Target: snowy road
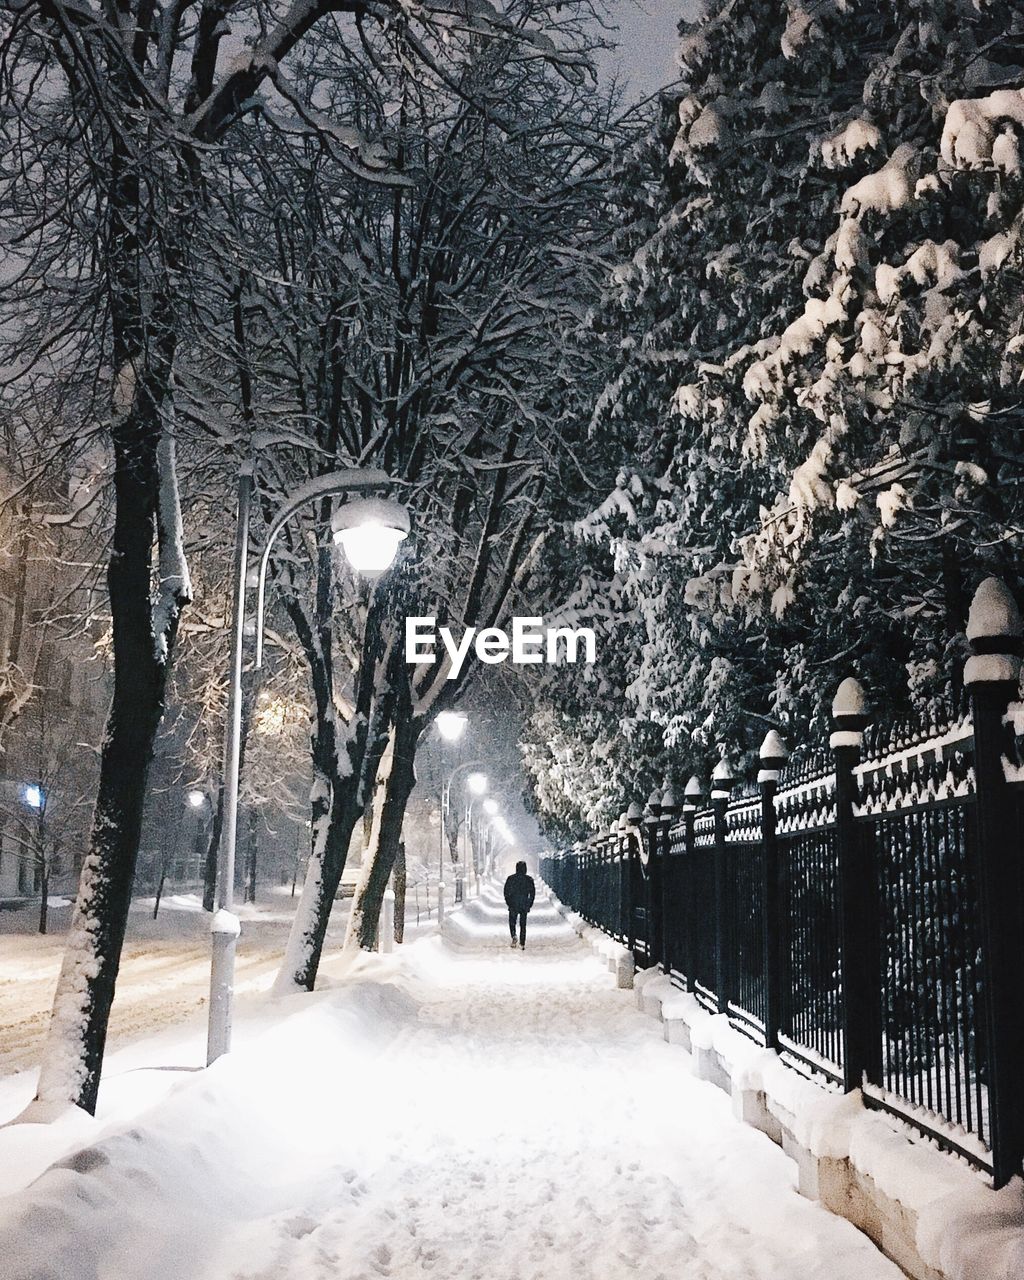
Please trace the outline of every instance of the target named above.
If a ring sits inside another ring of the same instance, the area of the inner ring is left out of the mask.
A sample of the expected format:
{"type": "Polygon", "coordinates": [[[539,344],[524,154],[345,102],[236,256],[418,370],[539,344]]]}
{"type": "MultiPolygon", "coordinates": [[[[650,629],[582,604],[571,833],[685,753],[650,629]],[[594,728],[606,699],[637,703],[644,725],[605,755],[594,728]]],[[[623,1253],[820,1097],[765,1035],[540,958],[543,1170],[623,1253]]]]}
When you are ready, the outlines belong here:
{"type": "MultiPolygon", "coordinates": [[[[110,1045],[115,1050],[153,1032],[180,1025],[203,1007],[208,999],[210,960],[209,916],[199,910],[196,898],[169,898],[158,921],[151,920],[152,902],[144,899],[133,904],[110,1023],[110,1045]]],[[[45,937],[31,932],[0,932],[0,1077],[38,1066],[63,955],[69,909],[61,908],[52,912],[57,929],[45,937]]],[[[241,996],[268,991],[279,968],[291,919],[292,901],[282,895],[280,906],[257,911],[246,908],[236,967],[236,993],[241,996]]],[[[332,939],[339,940],[348,914],[339,910],[332,922],[332,939]]],[[[25,920],[11,918],[0,924],[25,926],[25,920]]]]}
{"type": "Polygon", "coordinates": [[[638,1271],[647,1280],[897,1280],[901,1274],[855,1228],[796,1195],[793,1166],[767,1138],[733,1120],[726,1095],[689,1075],[683,1050],[664,1044],[658,1024],[640,1013],[583,945],[562,937],[532,952],[452,950],[434,936],[412,944],[398,957],[367,958],[361,970],[331,992],[277,1002],[269,1029],[215,1069],[186,1081],[124,1133],[115,1133],[0,1204],[0,1250],[7,1280],[335,1280],[418,1279],[457,1280],[626,1280],[638,1271]]]}

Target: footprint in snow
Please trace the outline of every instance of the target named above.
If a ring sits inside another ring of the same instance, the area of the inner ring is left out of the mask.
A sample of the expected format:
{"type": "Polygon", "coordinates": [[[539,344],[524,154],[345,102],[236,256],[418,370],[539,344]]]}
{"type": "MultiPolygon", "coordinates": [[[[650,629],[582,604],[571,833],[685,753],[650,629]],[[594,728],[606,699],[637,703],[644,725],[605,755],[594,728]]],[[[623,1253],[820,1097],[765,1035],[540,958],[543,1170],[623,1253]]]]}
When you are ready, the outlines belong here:
{"type": "Polygon", "coordinates": [[[292,1239],[299,1240],[313,1233],[319,1225],[317,1221],[308,1214],[298,1214],[283,1223],[284,1232],[292,1239]]]}
{"type": "Polygon", "coordinates": [[[390,1249],[386,1245],[381,1245],[375,1250],[370,1259],[371,1265],[378,1275],[387,1276],[391,1274],[390,1266],[392,1257],[390,1249]]]}

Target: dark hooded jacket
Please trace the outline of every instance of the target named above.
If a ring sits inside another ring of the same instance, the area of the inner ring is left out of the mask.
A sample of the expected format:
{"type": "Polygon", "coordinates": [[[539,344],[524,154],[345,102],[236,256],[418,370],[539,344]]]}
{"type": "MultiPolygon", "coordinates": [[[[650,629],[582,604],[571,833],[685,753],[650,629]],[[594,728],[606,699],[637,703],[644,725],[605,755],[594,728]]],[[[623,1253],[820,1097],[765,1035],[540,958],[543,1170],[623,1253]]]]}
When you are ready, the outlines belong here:
{"type": "Polygon", "coordinates": [[[533,879],[526,873],[517,872],[507,877],[504,887],[504,900],[509,909],[527,913],[533,906],[535,895],[535,885],[533,879]]]}

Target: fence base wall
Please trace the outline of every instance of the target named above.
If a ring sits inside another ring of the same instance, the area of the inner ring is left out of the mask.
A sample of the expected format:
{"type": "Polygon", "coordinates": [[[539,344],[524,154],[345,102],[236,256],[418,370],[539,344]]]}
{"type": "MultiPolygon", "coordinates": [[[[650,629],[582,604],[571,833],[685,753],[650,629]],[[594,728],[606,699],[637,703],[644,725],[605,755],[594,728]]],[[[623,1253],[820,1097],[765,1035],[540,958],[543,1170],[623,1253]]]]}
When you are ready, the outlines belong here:
{"type": "MultiPolygon", "coordinates": [[[[858,1227],[913,1280],[1019,1280],[1024,1273],[1024,1186],[1018,1178],[1000,1191],[993,1191],[981,1173],[864,1106],[859,1093],[841,1094],[816,1085],[730,1027],[726,1015],[712,1015],[656,968],[639,971],[633,980],[636,1007],[662,1021],[666,1040],[688,1052],[693,1073],[729,1093],[734,1115],[774,1140],[797,1165],[799,1192],[858,1227]]],[[[572,925],[604,954],[610,941],[566,909],[560,908],[572,925]]]]}

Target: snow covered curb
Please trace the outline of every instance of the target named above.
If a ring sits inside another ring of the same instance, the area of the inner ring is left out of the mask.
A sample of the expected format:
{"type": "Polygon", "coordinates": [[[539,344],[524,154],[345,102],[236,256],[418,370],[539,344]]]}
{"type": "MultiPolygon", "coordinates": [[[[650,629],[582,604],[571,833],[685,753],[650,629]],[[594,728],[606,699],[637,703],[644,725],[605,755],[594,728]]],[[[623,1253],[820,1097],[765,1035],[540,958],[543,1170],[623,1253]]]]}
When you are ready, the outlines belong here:
{"type": "Polygon", "coordinates": [[[860,1091],[848,1095],[831,1091],[786,1066],[777,1054],[759,1047],[731,1027],[726,1016],[708,1013],[692,994],[681,991],[658,968],[637,973],[634,984],[638,1007],[663,1021],[666,1041],[683,1046],[690,1054],[694,1073],[730,1093],[735,1115],[777,1141],[797,1164],[800,1192],[857,1225],[914,1280],[1014,1280],[1024,1274],[1024,1183],[1018,1178],[1000,1192],[993,1191],[984,1175],[878,1112],[864,1107],[860,1091]]]}
{"type": "Polygon", "coordinates": [[[634,984],[634,962],[632,954],[627,948],[600,930],[590,925],[579,915],[561,903],[555,895],[549,890],[551,901],[559,913],[573,930],[603,958],[609,971],[615,974],[618,989],[631,989],[634,984]]]}

